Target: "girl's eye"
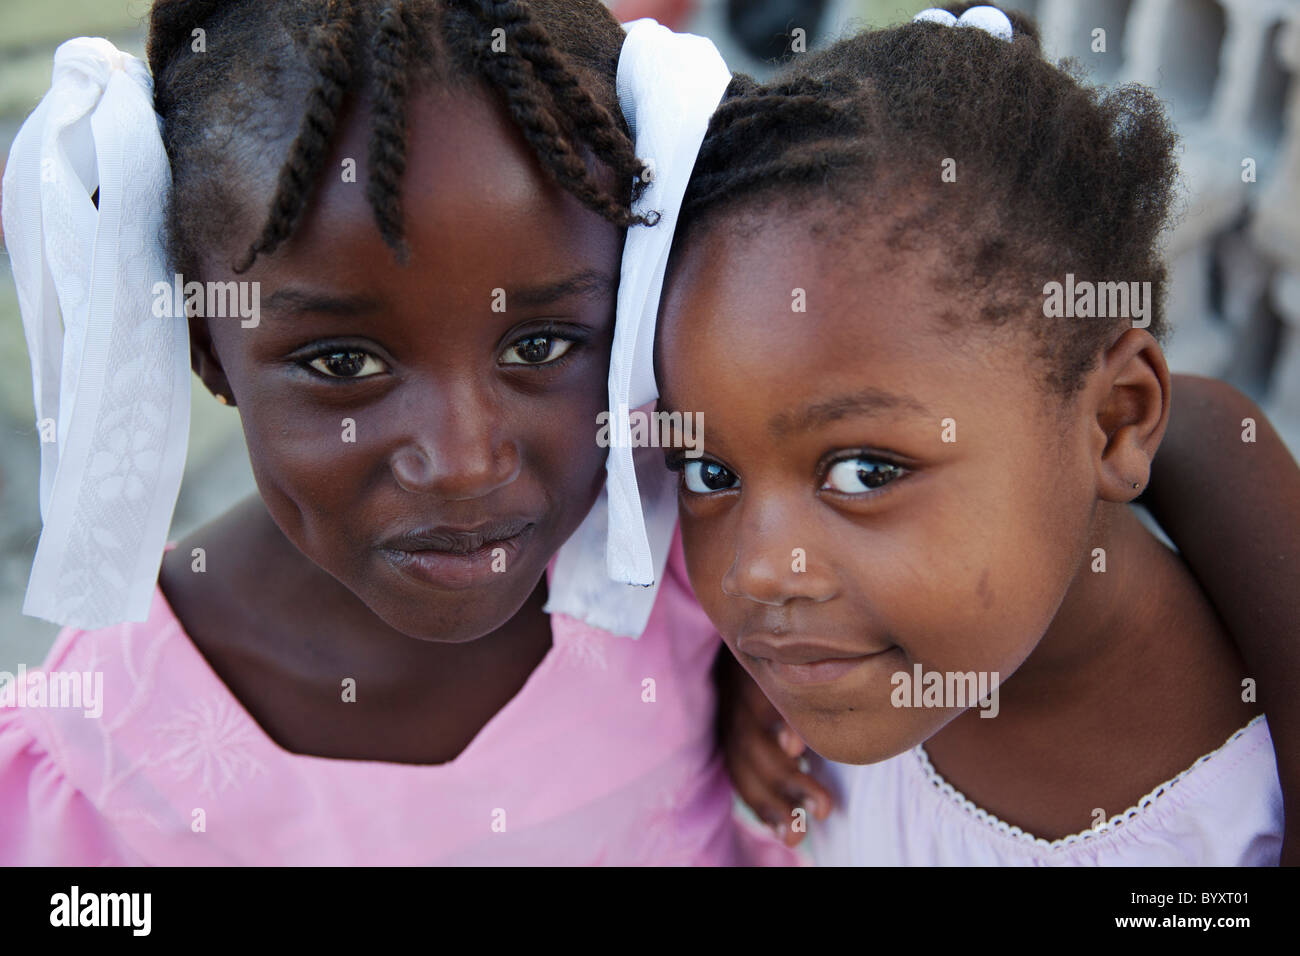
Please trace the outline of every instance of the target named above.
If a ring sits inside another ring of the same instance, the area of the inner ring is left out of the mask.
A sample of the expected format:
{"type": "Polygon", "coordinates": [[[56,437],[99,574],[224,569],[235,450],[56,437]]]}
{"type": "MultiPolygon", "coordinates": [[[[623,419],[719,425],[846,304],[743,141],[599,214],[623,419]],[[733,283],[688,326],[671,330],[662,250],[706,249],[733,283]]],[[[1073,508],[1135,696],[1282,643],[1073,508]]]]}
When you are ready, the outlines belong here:
{"type": "Polygon", "coordinates": [[[846,494],[860,494],[873,491],[901,477],[905,470],[900,466],[888,462],[867,458],[853,458],[839,461],[832,466],[827,474],[822,490],[831,490],[846,494]]]}
{"type": "Polygon", "coordinates": [[[567,353],[574,344],[574,340],[561,338],[551,335],[534,335],[519,340],[509,347],[502,360],[506,364],[540,365],[554,362],[567,353]]]}
{"type": "Polygon", "coordinates": [[[366,378],[386,371],[387,367],[382,361],[369,353],[357,351],[337,351],[318,355],[309,362],[310,367],[329,377],[351,379],[366,378]]]}
{"type": "Polygon", "coordinates": [[[683,462],[682,468],[686,489],[697,494],[707,494],[736,487],[739,483],[739,478],[723,466],[715,462],[698,460],[683,462]]]}

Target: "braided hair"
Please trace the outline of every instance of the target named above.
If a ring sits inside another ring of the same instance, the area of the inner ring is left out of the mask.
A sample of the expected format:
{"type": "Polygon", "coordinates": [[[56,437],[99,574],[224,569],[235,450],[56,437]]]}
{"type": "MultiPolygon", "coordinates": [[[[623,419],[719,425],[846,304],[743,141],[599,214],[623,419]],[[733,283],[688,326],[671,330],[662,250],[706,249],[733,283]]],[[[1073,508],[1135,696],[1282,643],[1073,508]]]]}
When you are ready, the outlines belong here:
{"type": "Polygon", "coordinates": [[[155,83],[154,98],[174,178],[166,215],[166,243],[172,263],[183,273],[198,274],[198,252],[247,214],[261,217],[261,232],[233,267],[239,273],[289,239],[302,220],[330,150],[345,98],[354,93],[366,97],[371,108],[366,196],[381,237],[403,263],[408,254],[403,224],[400,184],[406,167],[407,105],[413,85],[422,82],[451,84],[484,81],[493,89],[550,176],[585,205],[619,227],[653,222],[630,212],[644,184],[631,139],[618,105],[613,83],[624,32],[598,0],[156,0],[151,8],[147,52],[155,83]],[[270,209],[250,208],[248,178],[264,170],[268,143],[290,141],[273,183],[270,209]],[[614,174],[621,188],[605,188],[597,163],[614,174]]]}
{"type": "MultiPolygon", "coordinates": [[[[922,22],[860,33],[813,54],[796,57],[767,85],[737,74],[712,119],[679,218],[674,255],[692,231],[707,228],[723,211],[765,212],[777,205],[796,216],[812,207],[844,227],[828,234],[844,235],[863,222],[883,228],[883,250],[915,249],[928,244],[944,253],[937,288],[966,306],[949,310],[950,325],[1004,325],[1042,303],[1045,282],[1062,280],[1067,271],[1089,281],[1150,281],[1152,293],[1149,333],[1162,338],[1166,328],[1163,304],[1165,269],[1159,244],[1177,184],[1176,137],[1156,96],[1137,84],[1106,90],[1085,85],[1079,68],[1068,60],[1055,66],[1044,60],[1035,23],[1021,14],[1009,13],[1014,29],[1011,43],[978,30],[922,22]],[[955,171],[956,181],[944,181],[944,169],[955,171]]],[[[1118,324],[1099,319],[1056,321],[1041,318],[1033,323],[1044,384],[1067,396],[1074,392],[1117,332],[1118,324]]],[[[974,4],[949,5],[957,15],[974,4]]]]}

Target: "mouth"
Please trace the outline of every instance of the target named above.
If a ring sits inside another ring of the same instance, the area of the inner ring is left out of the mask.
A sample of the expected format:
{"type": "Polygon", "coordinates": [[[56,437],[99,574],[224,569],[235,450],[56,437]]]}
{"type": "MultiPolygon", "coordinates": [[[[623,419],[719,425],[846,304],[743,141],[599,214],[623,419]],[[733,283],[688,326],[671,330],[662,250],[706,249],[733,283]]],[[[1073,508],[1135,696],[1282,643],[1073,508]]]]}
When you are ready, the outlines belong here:
{"type": "Polygon", "coordinates": [[[536,529],[535,521],[523,518],[512,518],[465,528],[442,526],[414,530],[385,540],[377,550],[396,570],[424,585],[445,590],[460,590],[476,587],[505,576],[514,569],[518,557],[532,538],[536,529]]]}
{"type": "Polygon", "coordinates": [[[755,661],[772,676],[785,683],[802,685],[829,683],[847,676],[866,664],[892,651],[893,645],[870,650],[853,649],[806,641],[774,641],[763,634],[739,639],[737,649],[755,661]]]}

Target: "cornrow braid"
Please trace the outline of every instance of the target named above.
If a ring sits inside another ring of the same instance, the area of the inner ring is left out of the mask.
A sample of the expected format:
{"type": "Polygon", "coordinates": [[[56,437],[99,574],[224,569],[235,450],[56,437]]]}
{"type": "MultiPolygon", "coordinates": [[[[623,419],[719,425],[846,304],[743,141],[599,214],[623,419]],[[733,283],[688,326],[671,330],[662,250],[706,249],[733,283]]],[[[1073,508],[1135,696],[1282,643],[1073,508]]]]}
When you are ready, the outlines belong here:
{"type": "Polygon", "coordinates": [[[536,80],[530,62],[510,53],[495,53],[490,50],[490,39],[482,39],[481,44],[481,68],[487,77],[505,93],[508,109],[521,131],[555,179],[585,204],[616,224],[626,226],[634,222],[630,211],[603,190],[561,127],[559,120],[547,107],[544,89],[536,80]]]}
{"type": "Polygon", "coordinates": [[[365,96],[370,108],[366,197],[381,236],[402,262],[409,258],[400,196],[407,151],[407,113],[413,84],[484,80],[522,133],[545,172],[586,206],[617,226],[653,223],[655,215],[633,216],[631,207],[645,185],[613,84],[624,31],[598,0],[155,0],[150,16],[149,57],[155,80],[155,102],[174,176],[166,220],[168,254],[178,270],[197,274],[200,249],[219,245],[242,216],[256,212],[232,183],[249,181],[250,165],[263,162],[266,142],[290,140],[259,235],[233,267],[241,272],[288,240],[303,219],[350,95],[365,96]],[[188,48],[192,31],[201,25],[208,34],[203,56],[188,48]],[[498,26],[506,39],[506,50],[495,53],[490,43],[498,26]],[[614,175],[608,187],[598,165],[614,175]]]}
{"type": "Polygon", "coordinates": [[[489,0],[483,13],[486,22],[496,22],[503,26],[508,44],[512,44],[530,65],[539,81],[547,86],[561,114],[568,117],[577,136],[586,142],[600,159],[624,179],[635,181],[634,201],[646,184],[641,179],[642,166],[626,136],[619,133],[619,125],[607,109],[596,102],[562,58],[543,30],[536,23],[527,7],[516,0],[489,0]]]}
{"type": "Polygon", "coordinates": [[[823,182],[832,169],[850,169],[864,160],[853,139],[863,132],[864,125],[840,84],[818,85],[802,78],[770,87],[761,87],[746,75],[736,74],[710,123],[706,137],[708,148],[701,151],[694,168],[682,214],[684,220],[737,194],[744,194],[757,187],[823,182]],[[741,165],[734,161],[739,155],[749,159],[741,165]],[[775,150],[764,145],[781,144],[775,150]]]}
{"type": "Polygon", "coordinates": [[[314,31],[309,58],[318,75],[318,81],[311,91],[299,129],[280,173],[269,216],[261,234],[234,269],[237,274],[247,271],[259,254],[269,254],[291,235],[301,218],[317,171],[329,148],[352,69],[350,57],[354,40],[353,0],[328,0],[323,23],[314,31]]]}
{"type": "MultiPolygon", "coordinates": [[[[807,200],[822,198],[815,215],[836,221],[849,234],[863,223],[881,227],[882,250],[906,251],[926,244],[943,250],[939,289],[964,305],[945,317],[955,326],[977,320],[997,326],[1041,309],[1044,284],[1073,273],[1077,280],[1149,282],[1152,293],[1149,332],[1158,338],[1166,331],[1162,294],[1166,272],[1159,243],[1177,185],[1176,139],[1163,108],[1151,90],[1133,85],[1107,90],[1085,85],[1074,64],[1053,65],[1044,60],[1032,20],[1012,12],[1013,37],[1009,42],[980,31],[922,22],[860,33],[816,53],[798,56],[768,85],[737,76],[712,119],[687,191],[673,245],[676,256],[692,232],[716,226],[725,211],[791,204],[796,211],[814,208],[807,200]],[[940,179],[947,164],[957,171],[954,180],[940,179]]],[[[1033,322],[1044,384],[1066,396],[1074,392],[1123,322],[1033,322]]],[[[976,4],[950,4],[955,15],[976,4]]]]}
{"type": "Polygon", "coordinates": [[[406,129],[405,116],[407,103],[411,25],[402,0],[396,0],[381,11],[373,43],[374,59],[373,92],[373,128],[368,150],[369,168],[367,195],[383,239],[395,251],[400,262],[406,263],[408,252],[404,237],[400,199],[400,183],[406,168],[406,129]]]}

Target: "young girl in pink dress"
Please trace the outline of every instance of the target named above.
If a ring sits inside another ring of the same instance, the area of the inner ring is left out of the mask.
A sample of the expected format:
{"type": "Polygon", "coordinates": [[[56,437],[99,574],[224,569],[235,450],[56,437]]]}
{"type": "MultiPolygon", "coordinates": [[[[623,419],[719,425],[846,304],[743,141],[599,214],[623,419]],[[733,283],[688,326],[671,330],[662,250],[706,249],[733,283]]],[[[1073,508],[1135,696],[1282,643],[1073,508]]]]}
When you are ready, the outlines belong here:
{"type": "MultiPolygon", "coordinates": [[[[158,2],[150,19],[151,104],[145,68],[101,41],[74,41],[59,52],[54,92],[17,143],[4,188],[6,236],[16,263],[44,262],[45,273],[19,275],[25,317],[53,315],[52,332],[32,319],[38,407],[57,415],[59,363],[45,364],[42,344],[79,349],[77,281],[99,296],[143,296],[154,279],[256,284],[260,315],[191,317],[186,350],[180,320],[150,298],[112,327],[90,306],[80,387],[64,380],[70,434],[55,444],[57,476],[43,497],[47,548],[74,514],[64,550],[38,554],[28,609],[69,621],[46,662],[45,676],[88,673],[102,679],[102,714],[36,704],[34,674],[0,715],[0,862],[39,864],[795,863],[791,852],[738,824],[714,733],[716,634],[690,596],[670,519],[654,539],[657,591],[610,584],[602,559],[560,547],[603,542],[605,453],[593,440],[606,396],[621,254],[642,167],[620,115],[613,82],[625,33],[598,2],[158,2]],[[149,523],[183,419],[166,424],[187,393],[190,363],[207,388],[240,413],[260,494],[160,556],[171,500],[156,528],[149,523]],[[69,263],[60,258],[60,201],[96,244],[69,263]],[[138,243],[139,257],[122,252],[119,289],[91,268],[113,241],[138,243]],[[149,561],[150,543],[120,544],[142,528],[158,535],[137,613],[121,604],[149,561]],[[167,263],[153,249],[149,214],[162,219],[160,169],[171,177],[165,216],[167,263]],[[102,390],[87,387],[97,334],[110,336],[102,390]],[[93,442],[76,494],[68,495],[81,439],[93,442]],[[49,274],[70,332],[65,340],[43,282],[49,274]],[[109,426],[82,411],[103,392],[109,426]],[[155,107],[166,156],[149,154],[155,107]]],[[[700,71],[678,70],[679,95],[695,100],[696,143],[729,75],[713,53],[710,93],[690,87],[700,71]]],[[[665,62],[680,55],[673,36],[649,23],[636,43],[665,62]]],[[[650,84],[644,66],[626,66],[634,99],[650,84]]],[[[672,182],[675,164],[661,155],[660,178],[672,182]]]]}

